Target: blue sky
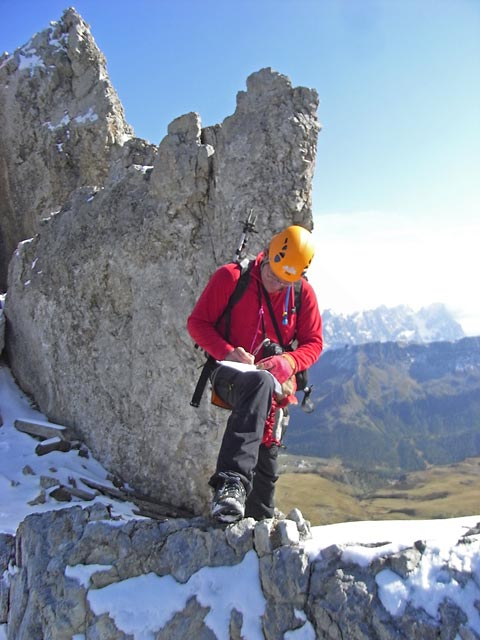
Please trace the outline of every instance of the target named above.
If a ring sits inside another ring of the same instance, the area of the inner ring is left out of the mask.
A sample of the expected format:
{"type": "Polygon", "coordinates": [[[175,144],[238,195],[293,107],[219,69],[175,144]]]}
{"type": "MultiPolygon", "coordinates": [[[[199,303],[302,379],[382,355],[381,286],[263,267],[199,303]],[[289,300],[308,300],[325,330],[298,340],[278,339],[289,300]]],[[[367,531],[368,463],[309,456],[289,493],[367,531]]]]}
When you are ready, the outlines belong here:
{"type": "MultiPolygon", "coordinates": [[[[204,125],[219,123],[235,110],[235,99],[250,73],[268,66],[288,76],[293,84],[316,88],[320,97],[319,118],[324,126],[319,137],[313,196],[316,235],[319,249],[311,272],[322,307],[347,312],[386,304],[390,306],[403,303],[416,307],[444,301],[470,333],[480,334],[480,304],[476,299],[478,264],[475,238],[480,237],[480,2],[476,0],[199,0],[77,0],[73,5],[91,26],[95,41],[106,56],[109,74],[137,136],[159,143],[172,119],[190,111],[199,112],[204,125]]],[[[0,50],[12,51],[57,18],[69,4],[56,0],[0,0],[0,50]]]]}

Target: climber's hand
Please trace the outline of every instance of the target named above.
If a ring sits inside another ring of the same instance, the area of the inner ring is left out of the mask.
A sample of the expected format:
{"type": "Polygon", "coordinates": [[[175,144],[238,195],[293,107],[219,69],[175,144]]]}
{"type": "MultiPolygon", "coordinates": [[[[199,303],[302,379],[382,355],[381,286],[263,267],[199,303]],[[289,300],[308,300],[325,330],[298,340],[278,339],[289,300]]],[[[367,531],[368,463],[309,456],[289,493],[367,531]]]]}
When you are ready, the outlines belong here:
{"type": "Polygon", "coordinates": [[[237,362],[245,364],[254,364],[254,356],[248,352],[242,347],[235,347],[224,359],[224,360],[237,362]]]}
{"type": "Polygon", "coordinates": [[[257,368],[269,371],[278,381],[281,384],[285,383],[288,379],[292,377],[294,373],[293,358],[284,354],[276,355],[260,360],[257,364],[257,368]]]}

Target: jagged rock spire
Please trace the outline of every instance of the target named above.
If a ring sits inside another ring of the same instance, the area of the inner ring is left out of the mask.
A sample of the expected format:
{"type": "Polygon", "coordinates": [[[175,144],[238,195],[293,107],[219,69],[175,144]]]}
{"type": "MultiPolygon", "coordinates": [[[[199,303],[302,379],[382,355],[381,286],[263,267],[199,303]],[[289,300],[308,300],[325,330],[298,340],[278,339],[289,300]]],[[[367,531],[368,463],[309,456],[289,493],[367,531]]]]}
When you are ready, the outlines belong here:
{"type": "MultiPolygon", "coordinates": [[[[319,126],[317,116],[318,97],[315,90],[294,87],[287,77],[265,68],[247,78],[247,89],[238,94],[236,111],[221,124],[203,130],[199,114],[191,113],[175,118],[157,149],[134,137],[120,145],[129,133],[120,106],[112,98],[103,59],[80,16],[70,9],[56,25],[34,37],[30,43],[2,63],[1,71],[24,97],[19,104],[20,121],[13,113],[15,91],[4,89],[10,121],[27,132],[28,154],[18,167],[13,153],[5,156],[2,186],[14,194],[6,206],[7,219],[15,222],[14,212],[31,211],[28,235],[25,222],[15,232],[30,236],[35,225],[39,231],[31,241],[20,244],[10,263],[6,315],[8,320],[7,347],[14,376],[52,421],[73,427],[107,468],[137,489],[171,504],[201,513],[211,496],[207,481],[213,469],[225,418],[209,405],[207,396],[197,411],[189,404],[203,357],[195,350],[186,330],[186,319],[210,273],[222,262],[232,259],[246,214],[253,209],[258,215],[258,232],[250,250],[261,250],[271,234],[290,223],[312,227],[311,183],[319,126]],[[40,107],[29,111],[27,97],[33,92],[40,107]],[[21,193],[22,180],[32,185],[31,195],[21,193]]],[[[17,156],[24,147],[11,143],[17,156]]]]}
{"type": "Polygon", "coordinates": [[[5,291],[8,262],[18,242],[38,233],[40,220],[61,207],[68,196],[76,188],[85,185],[102,185],[108,173],[113,147],[121,145],[134,134],[131,127],[126,123],[123,108],[107,74],[105,57],[98,48],[87,24],[74,9],[70,8],[65,11],[61,19],[33,36],[29,42],[15,50],[13,54],[4,54],[0,59],[0,288],[5,291]]]}

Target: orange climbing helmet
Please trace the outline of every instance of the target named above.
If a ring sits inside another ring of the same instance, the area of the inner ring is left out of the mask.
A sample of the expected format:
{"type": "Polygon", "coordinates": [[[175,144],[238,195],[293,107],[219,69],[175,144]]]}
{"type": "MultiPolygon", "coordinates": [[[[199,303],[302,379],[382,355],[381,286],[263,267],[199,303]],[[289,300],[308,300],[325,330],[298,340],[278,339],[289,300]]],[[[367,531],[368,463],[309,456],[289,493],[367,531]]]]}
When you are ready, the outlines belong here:
{"type": "Polygon", "coordinates": [[[289,282],[294,282],[299,280],[309,266],[313,258],[315,250],[311,232],[303,227],[296,225],[292,225],[274,236],[271,241],[269,247],[269,265],[274,274],[280,279],[289,282]]]}

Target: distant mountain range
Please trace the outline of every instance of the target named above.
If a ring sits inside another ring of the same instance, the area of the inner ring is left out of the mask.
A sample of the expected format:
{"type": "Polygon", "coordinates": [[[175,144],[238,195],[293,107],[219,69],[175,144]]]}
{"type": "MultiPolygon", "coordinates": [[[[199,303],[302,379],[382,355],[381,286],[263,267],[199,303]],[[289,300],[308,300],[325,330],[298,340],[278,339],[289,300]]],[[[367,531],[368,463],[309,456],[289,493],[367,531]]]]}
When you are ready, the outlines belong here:
{"type": "Polygon", "coordinates": [[[471,456],[480,456],[480,338],[464,338],[454,342],[434,342],[427,344],[392,342],[379,342],[327,350],[310,370],[310,381],[313,386],[312,397],[316,406],[313,414],[306,414],[297,407],[291,408],[292,420],[285,439],[287,453],[328,458],[338,457],[349,466],[367,468],[379,467],[389,470],[420,470],[431,464],[446,464],[459,461],[471,456]]]}
{"type": "Polygon", "coordinates": [[[340,348],[346,345],[355,345],[376,342],[398,341],[423,343],[446,340],[453,341],[466,337],[462,328],[443,304],[434,304],[414,312],[410,307],[403,305],[392,308],[382,306],[373,310],[359,312],[348,315],[337,314],[328,309],[322,312],[325,348],[332,349],[340,348]]]}

